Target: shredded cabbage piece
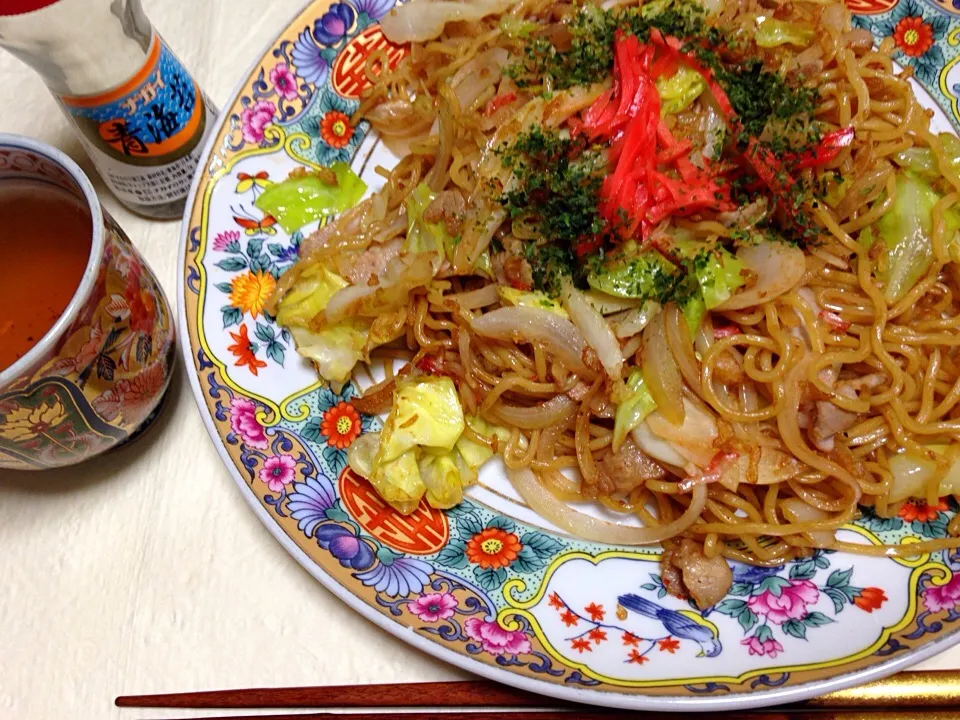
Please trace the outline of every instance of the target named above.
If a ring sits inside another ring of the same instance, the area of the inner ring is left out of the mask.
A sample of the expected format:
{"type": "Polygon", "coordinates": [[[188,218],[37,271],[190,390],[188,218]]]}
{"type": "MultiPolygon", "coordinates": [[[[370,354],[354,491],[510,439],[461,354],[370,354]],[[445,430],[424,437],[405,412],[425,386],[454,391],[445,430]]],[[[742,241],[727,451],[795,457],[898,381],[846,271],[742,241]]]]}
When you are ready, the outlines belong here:
{"type": "Polygon", "coordinates": [[[657,251],[640,252],[635,242],[631,240],[623,244],[622,253],[599,272],[590,272],[587,278],[588,284],[595,289],[616,297],[648,299],[658,297],[665,285],[673,282],[673,277],[676,273],[675,267],[657,251]]]}
{"type": "Polygon", "coordinates": [[[274,217],[287,233],[291,233],[320,218],[346,211],[357,203],[366,191],[366,185],[346,163],[336,162],[329,168],[333,173],[336,182],[332,183],[317,173],[310,173],[297,177],[292,177],[270,186],[263,191],[254,203],[257,208],[274,217]]]}
{"type": "Polygon", "coordinates": [[[394,460],[408,450],[419,446],[451,450],[454,446],[465,428],[465,422],[457,391],[450,377],[422,376],[398,382],[392,409],[385,422],[381,435],[381,445],[378,457],[380,463],[394,460]]]}
{"type": "Polygon", "coordinates": [[[447,231],[445,226],[441,223],[429,223],[424,218],[424,213],[436,197],[426,183],[420,183],[405,201],[408,223],[407,233],[404,247],[411,252],[416,253],[431,252],[436,254],[435,271],[446,256],[452,262],[455,250],[454,240],[447,231]]]}
{"type": "Polygon", "coordinates": [[[666,115],[679,113],[691,105],[707,87],[706,82],[701,73],[685,65],[680,65],[675,73],[671,77],[662,76],[656,80],[656,88],[661,100],[661,115],[666,115]]]}
{"type": "Polygon", "coordinates": [[[337,324],[317,329],[311,327],[312,320],[324,310],[332,297],[350,283],[321,262],[313,262],[303,268],[294,284],[280,301],[277,313],[277,322],[290,330],[299,354],[313,361],[322,377],[329,382],[344,382],[348,380],[356,363],[363,357],[372,321],[355,318],[349,318],[337,324]]]}
{"type": "Polygon", "coordinates": [[[628,394],[625,400],[618,406],[615,417],[612,445],[612,449],[614,453],[618,452],[629,433],[641,423],[652,412],[658,407],[656,403],[645,384],[641,369],[635,369],[630,375],[626,382],[628,394]]]}
{"type": "Polygon", "coordinates": [[[813,28],[805,24],[782,21],[771,17],[759,16],[757,20],[757,29],[755,35],[755,42],[759,47],[770,48],[788,44],[803,47],[808,46],[815,35],[813,28]]]}
{"type": "Polygon", "coordinates": [[[733,255],[723,248],[719,246],[708,254],[696,256],[693,261],[693,271],[699,287],[699,292],[690,294],[680,306],[692,334],[697,332],[707,310],[711,310],[721,305],[729,299],[737,289],[745,285],[742,273],[745,265],[733,255]]]}
{"type": "Polygon", "coordinates": [[[402,514],[409,514],[414,511],[427,489],[420,472],[417,453],[411,450],[402,454],[392,461],[376,463],[372,473],[368,479],[381,497],[402,514]]]}
{"type": "Polygon", "coordinates": [[[314,262],[303,267],[294,285],[285,293],[278,306],[277,321],[281,326],[308,326],[311,320],[325,308],[330,299],[336,292],[349,285],[348,281],[320,262],[314,262]]]}
{"type": "Polygon", "coordinates": [[[321,377],[329,382],[343,383],[350,379],[354,367],[363,358],[368,337],[369,323],[356,319],[352,319],[339,324],[316,331],[292,325],[289,328],[297,347],[298,353],[314,362],[321,377]]]}
{"type": "Polygon", "coordinates": [[[461,502],[463,498],[461,475],[455,451],[442,452],[424,451],[420,456],[418,463],[420,476],[426,488],[426,495],[428,503],[433,507],[441,509],[447,509],[453,507],[461,502]]]}
{"type": "Polygon", "coordinates": [[[560,303],[540,291],[523,291],[512,287],[500,285],[497,289],[502,303],[520,307],[532,307],[547,310],[565,318],[570,317],[560,303]]]}
{"type": "MultiPolygon", "coordinates": [[[[885,296],[888,302],[894,303],[904,296],[930,268],[934,256],[931,241],[933,221],[933,209],[943,197],[918,175],[910,172],[899,172],[896,179],[897,193],[893,206],[877,223],[878,235],[885,241],[889,252],[889,269],[885,277],[885,296]]],[[[960,213],[954,208],[945,213],[947,230],[955,235],[960,226],[960,213]]]]}

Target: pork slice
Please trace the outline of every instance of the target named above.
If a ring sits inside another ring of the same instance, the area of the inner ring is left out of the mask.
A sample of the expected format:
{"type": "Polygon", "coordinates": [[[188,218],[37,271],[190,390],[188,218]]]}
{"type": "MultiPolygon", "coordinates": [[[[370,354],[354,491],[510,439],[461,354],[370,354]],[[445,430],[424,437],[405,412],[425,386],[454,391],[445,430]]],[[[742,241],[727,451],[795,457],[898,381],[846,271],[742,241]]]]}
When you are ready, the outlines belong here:
{"type": "Polygon", "coordinates": [[[639,449],[629,436],[617,453],[608,453],[598,464],[598,473],[601,477],[599,484],[609,483],[617,492],[626,493],[644,484],[647,480],[656,479],[661,479],[666,476],[666,470],[639,449]]]}
{"type": "Polygon", "coordinates": [[[733,578],[731,569],[722,556],[707,558],[703,551],[703,545],[691,539],[683,539],[676,547],[664,553],[661,558],[662,579],[670,576],[672,588],[664,584],[671,593],[676,589],[676,570],[680,571],[682,591],[680,597],[690,596],[701,610],[711,607],[724,598],[732,584],[733,578]]]}

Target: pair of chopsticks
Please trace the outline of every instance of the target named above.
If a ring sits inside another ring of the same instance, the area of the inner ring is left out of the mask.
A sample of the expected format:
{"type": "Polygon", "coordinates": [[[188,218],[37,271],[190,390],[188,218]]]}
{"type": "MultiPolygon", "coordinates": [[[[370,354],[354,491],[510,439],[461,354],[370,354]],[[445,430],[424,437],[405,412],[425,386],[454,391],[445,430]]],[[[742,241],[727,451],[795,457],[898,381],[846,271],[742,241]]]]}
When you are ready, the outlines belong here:
{"type": "MultiPolygon", "coordinates": [[[[424,710],[409,716],[425,720],[497,720],[506,714],[503,710],[479,711],[474,708],[509,708],[510,720],[606,720],[629,717],[649,719],[677,715],[656,713],[634,713],[594,708],[563,702],[488,681],[479,681],[225,690],[117,697],[116,706],[130,708],[237,709],[361,709],[370,711],[345,715],[339,712],[257,715],[258,720],[379,720],[400,714],[383,711],[403,708],[424,710]],[[438,711],[439,708],[459,708],[454,711],[438,711]]],[[[920,710],[936,720],[960,719],[960,671],[904,672],[890,678],[778,709],[723,714],[729,720],[895,720],[917,716],[920,710]]],[[[195,718],[190,720],[237,720],[238,715],[195,718]]]]}

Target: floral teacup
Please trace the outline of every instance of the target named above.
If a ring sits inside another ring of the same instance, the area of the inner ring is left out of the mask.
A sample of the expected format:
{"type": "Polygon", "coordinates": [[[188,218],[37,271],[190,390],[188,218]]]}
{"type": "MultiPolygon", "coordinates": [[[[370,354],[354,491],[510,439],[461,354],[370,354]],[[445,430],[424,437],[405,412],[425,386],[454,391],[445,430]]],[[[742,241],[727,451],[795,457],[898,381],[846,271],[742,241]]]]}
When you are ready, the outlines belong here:
{"type": "Polygon", "coordinates": [[[175,336],[169,305],[157,280],[115,221],[102,209],[90,181],[72,160],[53,148],[20,136],[0,134],[0,182],[13,178],[40,180],[65,188],[87,203],[93,220],[90,255],[80,285],[61,317],[28,353],[0,373],[0,468],[24,470],[49,468],[75,464],[119,446],[148,425],[157,412],[169,383],[174,362],[175,336]]]}

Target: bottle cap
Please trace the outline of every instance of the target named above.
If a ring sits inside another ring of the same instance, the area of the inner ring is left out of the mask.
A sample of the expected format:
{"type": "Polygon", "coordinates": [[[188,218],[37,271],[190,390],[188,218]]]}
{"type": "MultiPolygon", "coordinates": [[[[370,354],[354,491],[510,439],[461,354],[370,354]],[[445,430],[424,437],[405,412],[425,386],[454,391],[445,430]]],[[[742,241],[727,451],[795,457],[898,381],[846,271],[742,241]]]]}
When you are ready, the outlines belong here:
{"type": "Polygon", "coordinates": [[[59,0],[3,0],[0,3],[0,16],[11,16],[24,14],[36,11],[44,8],[57,2],[59,0]]]}

